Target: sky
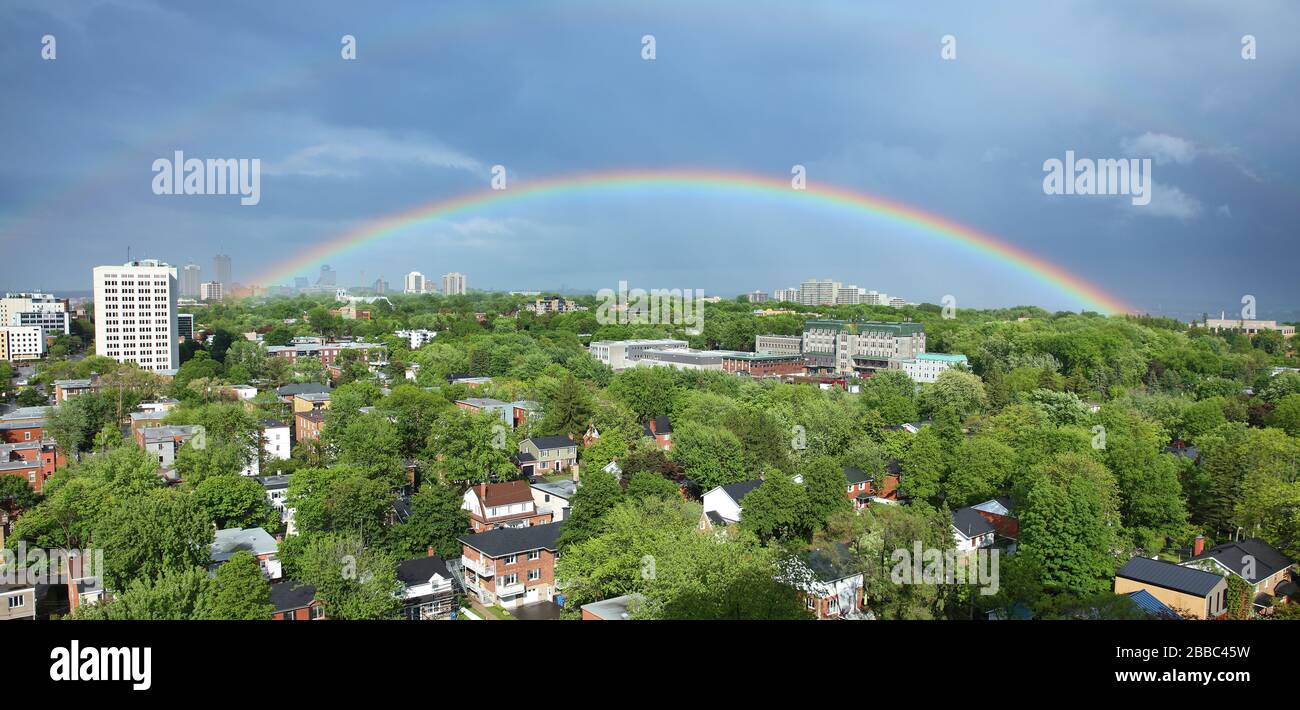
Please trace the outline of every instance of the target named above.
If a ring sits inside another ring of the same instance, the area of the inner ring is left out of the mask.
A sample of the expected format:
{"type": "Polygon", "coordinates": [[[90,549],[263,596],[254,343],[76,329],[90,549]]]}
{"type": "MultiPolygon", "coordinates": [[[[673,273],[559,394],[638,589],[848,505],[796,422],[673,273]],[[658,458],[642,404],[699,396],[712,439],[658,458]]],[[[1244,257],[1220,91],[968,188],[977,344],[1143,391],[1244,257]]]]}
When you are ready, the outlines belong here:
{"type": "MultiPolygon", "coordinates": [[[[613,3],[608,0],[162,3],[145,0],[6,0],[0,17],[0,290],[89,290],[92,266],[142,258],[200,264],[209,279],[215,253],[231,255],[235,280],[246,284],[316,245],[420,205],[490,189],[493,165],[503,165],[510,185],[590,172],[682,169],[732,171],[785,180],[802,164],[810,185],[831,185],[910,205],[988,234],[1060,267],[1137,310],[1185,318],[1239,309],[1243,296],[1253,295],[1260,317],[1299,318],[1300,139],[1295,128],[1300,111],[1300,3],[1276,1],[881,3],[758,0],[613,3]],[[247,206],[231,195],[154,195],[154,162],[179,150],[188,157],[260,159],[260,202],[247,206]],[[1128,195],[1045,195],[1043,164],[1068,152],[1095,159],[1151,158],[1151,204],[1136,206],[1128,195]],[[355,37],[356,59],[341,57],[343,35],[355,37]],[[1244,35],[1254,36],[1255,60],[1242,58],[1244,35]],[[42,58],[46,34],[54,37],[55,59],[42,58]],[[654,37],[654,59],[643,58],[645,35],[654,37]]],[[[406,271],[466,273],[472,288],[509,289],[689,288],[726,296],[828,278],[916,301],[982,307],[1028,304],[1070,311],[1086,306],[1078,296],[931,233],[870,214],[706,187],[559,192],[535,199],[497,202],[416,224],[328,261],[346,286],[383,278],[398,289],[406,271]]],[[[299,269],[314,281],[319,262],[299,269]]]]}

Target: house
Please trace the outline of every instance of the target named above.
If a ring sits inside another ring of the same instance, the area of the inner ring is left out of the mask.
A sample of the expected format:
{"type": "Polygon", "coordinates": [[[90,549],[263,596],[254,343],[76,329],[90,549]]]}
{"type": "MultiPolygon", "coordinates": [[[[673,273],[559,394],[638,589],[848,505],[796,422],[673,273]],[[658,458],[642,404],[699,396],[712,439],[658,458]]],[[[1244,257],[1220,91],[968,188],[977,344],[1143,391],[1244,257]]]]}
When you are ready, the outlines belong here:
{"type": "Polygon", "coordinates": [[[248,551],[256,557],[264,574],[268,579],[277,580],[282,576],[281,563],[278,558],[278,544],[264,529],[257,527],[245,529],[236,528],[217,530],[211,548],[209,571],[213,571],[237,552],[248,551]]]}
{"type": "Polygon", "coordinates": [[[225,389],[236,399],[241,400],[251,400],[256,396],[258,392],[257,388],[249,385],[231,385],[225,389]]]}
{"type": "Polygon", "coordinates": [[[262,454],[267,461],[276,460],[288,460],[291,455],[291,443],[290,428],[288,424],[274,419],[261,419],[259,423],[262,454]]]}
{"type": "Polygon", "coordinates": [[[45,429],[47,425],[47,418],[52,408],[39,406],[35,407],[21,407],[0,416],[0,438],[5,443],[12,443],[39,440],[46,436],[45,429]]]}
{"type": "Polygon", "coordinates": [[[450,380],[450,384],[462,384],[471,389],[476,389],[482,386],[492,383],[492,377],[459,376],[450,380]]]}
{"type": "Polygon", "coordinates": [[[541,481],[530,484],[535,508],[540,513],[549,513],[553,522],[561,522],[567,518],[570,507],[570,503],[577,489],[577,483],[569,479],[552,482],[541,481]]]}
{"type": "Polygon", "coordinates": [[[854,563],[854,556],[844,543],[834,543],[831,547],[813,549],[795,556],[786,561],[784,572],[789,583],[804,593],[806,608],[819,619],[838,619],[858,616],[864,605],[864,574],[854,563]]]}
{"type": "Polygon", "coordinates": [[[512,402],[507,402],[490,398],[468,398],[461,400],[457,400],[455,404],[460,409],[473,413],[488,412],[500,417],[503,423],[515,428],[527,422],[530,416],[542,411],[539,403],[526,400],[519,400],[512,402]]]}
{"type": "Polygon", "coordinates": [[[277,388],[276,392],[283,403],[291,404],[295,396],[302,394],[327,393],[331,391],[329,385],[320,383],[294,383],[277,388]]]}
{"type": "Polygon", "coordinates": [[[0,475],[14,475],[23,479],[38,493],[42,492],[46,481],[51,477],[57,468],[66,465],[66,458],[59,450],[54,439],[40,439],[28,441],[0,444],[0,475]]]}
{"type": "Polygon", "coordinates": [[[484,605],[498,604],[509,609],[521,604],[552,600],[554,593],[554,563],[558,555],[557,541],[562,523],[549,523],[525,527],[505,527],[460,537],[463,546],[461,562],[464,568],[466,591],[484,605]]]}
{"type": "Polygon", "coordinates": [[[195,425],[165,425],[163,426],[146,427],[135,431],[135,441],[140,448],[154,455],[163,469],[173,468],[177,452],[181,447],[198,437],[200,443],[195,446],[201,446],[202,438],[202,427],[195,425]]]}
{"type": "Polygon", "coordinates": [[[567,436],[530,437],[519,442],[519,452],[516,459],[522,473],[526,476],[541,475],[548,472],[559,472],[577,468],[577,444],[567,436]]]}
{"type": "Polygon", "coordinates": [[[67,379],[54,381],[54,396],[57,403],[65,402],[69,399],[83,394],[97,392],[103,388],[103,384],[99,377],[93,376],[85,379],[67,379]]]}
{"type": "Polygon", "coordinates": [[[145,412],[168,412],[179,406],[179,400],[168,397],[164,397],[158,399],[142,402],[138,405],[138,409],[145,412]]]}
{"type": "Polygon", "coordinates": [[[1225,577],[1193,568],[1135,555],[1117,571],[1114,582],[1114,593],[1127,594],[1143,589],[1184,618],[1213,619],[1224,616],[1226,612],[1227,583],[1225,577]]]}
{"type": "Polygon", "coordinates": [[[699,527],[704,531],[720,525],[726,525],[740,522],[743,498],[762,484],[761,478],[718,486],[703,495],[703,511],[699,527]]]}
{"type": "Polygon", "coordinates": [[[292,411],[295,413],[329,409],[331,398],[330,392],[304,392],[293,395],[292,400],[292,411]]]}
{"type": "Polygon", "coordinates": [[[466,490],[463,496],[462,509],[469,511],[471,530],[478,532],[504,527],[525,527],[553,522],[551,512],[543,513],[536,508],[532,489],[527,481],[518,480],[504,483],[481,483],[466,490]]]}
{"type": "Polygon", "coordinates": [[[846,486],[846,495],[853,504],[855,510],[860,510],[866,507],[872,502],[892,502],[897,501],[899,481],[897,473],[886,473],[883,487],[877,489],[874,477],[854,467],[846,467],[843,469],[846,486]]]}
{"type": "Polygon", "coordinates": [[[325,423],[325,413],[319,409],[294,413],[295,441],[300,443],[307,440],[315,440],[319,439],[325,423]]]}
{"type": "MultiPolygon", "coordinates": [[[[1253,538],[1225,543],[1205,550],[1203,537],[1198,536],[1194,544],[1192,559],[1181,564],[1225,576],[1231,573],[1251,584],[1255,594],[1255,606],[1265,609],[1271,607],[1275,596],[1296,596],[1295,583],[1291,581],[1289,573],[1294,566],[1294,561],[1264,541],[1253,538]]],[[[1291,601],[1300,601],[1299,597],[1291,601]]]]}
{"type": "Polygon", "coordinates": [[[263,486],[267,500],[280,514],[281,522],[286,525],[286,535],[294,535],[296,531],[293,520],[294,516],[294,509],[286,506],[287,491],[292,475],[257,476],[256,480],[263,486]]]}
{"type": "Polygon", "coordinates": [[[400,617],[409,620],[426,620],[445,619],[458,609],[458,585],[443,559],[431,554],[425,557],[403,561],[398,564],[397,576],[402,585],[403,606],[400,617]]]}
{"type": "Polygon", "coordinates": [[[272,620],[317,620],[325,618],[322,602],[316,598],[316,587],[289,580],[270,584],[270,600],[273,607],[272,620]]]}
{"type": "Polygon", "coordinates": [[[638,593],[633,593],[586,604],[580,608],[581,620],[630,620],[637,609],[645,603],[645,596],[638,593]]]}
{"type": "Polygon", "coordinates": [[[165,420],[170,412],[163,410],[157,411],[147,411],[133,412],[129,414],[130,424],[129,432],[133,439],[140,429],[153,426],[161,426],[165,424],[165,420]]]}
{"type": "Polygon", "coordinates": [[[964,507],[952,511],[952,527],[956,544],[957,554],[968,553],[983,548],[991,547],[994,543],[996,535],[996,529],[992,523],[977,510],[972,507],[964,507]]]}
{"type": "Polygon", "coordinates": [[[1013,503],[1010,497],[1002,496],[970,507],[994,527],[997,536],[1013,542],[1008,547],[1008,552],[1015,552],[1015,542],[1019,537],[1019,523],[1012,511],[1013,503]]]}
{"type": "Polygon", "coordinates": [[[667,415],[656,416],[642,421],[644,437],[652,438],[660,449],[666,452],[671,451],[673,446],[672,439],[673,428],[667,415]]]}
{"type": "Polygon", "coordinates": [[[20,620],[31,621],[36,619],[36,590],[33,584],[0,583],[0,621],[13,621],[20,620]]]}

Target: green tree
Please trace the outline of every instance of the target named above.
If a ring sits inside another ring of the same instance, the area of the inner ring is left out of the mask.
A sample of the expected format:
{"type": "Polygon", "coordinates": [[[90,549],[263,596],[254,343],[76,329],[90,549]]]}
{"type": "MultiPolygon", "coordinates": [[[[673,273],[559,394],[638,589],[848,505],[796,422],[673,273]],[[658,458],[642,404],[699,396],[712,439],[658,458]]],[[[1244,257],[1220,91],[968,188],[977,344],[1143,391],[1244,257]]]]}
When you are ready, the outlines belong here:
{"type": "Polygon", "coordinates": [[[441,414],[435,420],[428,441],[428,460],[434,461],[433,467],[444,481],[477,483],[489,481],[493,474],[502,479],[510,477],[516,468],[510,458],[510,450],[506,448],[507,436],[499,417],[487,413],[469,414],[458,409],[451,409],[441,414]]]}
{"type": "Polygon", "coordinates": [[[1119,530],[1118,495],[1113,475],[1101,465],[1087,456],[1076,454],[1061,454],[1037,467],[1020,519],[1020,553],[1032,559],[1042,571],[1044,585],[1050,589],[1081,595],[1103,591],[1108,587],[1117,565],[1118,534],[1119,530]]]}
{"type": "Polygon", "coordinates": [[[160,489],[128,498],[106,512],[95,528],[93,535],[95,545],[105,550],[103,579],[106,586],[113,589],[125,588],[129,581],[140,576],[156,577],[165,570],[182,570],[207,563],[215,530],[191,494],[169,489],[160,489]]]}
{"type": "Polygon", "coordinates": [[[145,576],[133,578],[107,602],[79,607],[71,618],[78,620],[129,620],[134,621],[199,620],[212,618],[212,599],[215,583],[206,569],[199,567],[180,569],[164,569],[156,578],[145,576]]]}
{"type": "Polygon", "coordinates": [[[1015,463],[1015,452],[1010,446],[990,437],[977,436],[963,439],[958,446],[951,471],[943,482],[946,503],[953,508],[975,504],[996,496],[1006,488],[1015,463]]]}
{"type": "Polygon", "coordinates": [[[562,550],[588,539],[600,532],[604,525],[605,516],[622,498],[623,491],[613,477],[601,471],[589,471],[583,477],[571,501],[571,509],[561,531],[558,543],[562,550]]]}
{"type": "Polygon", "coordinates": [[[403,552],[409,555],[423,555],[430,547],[438,555],[448,559],[458,557],[462,548],[458,538],[466,533],[469,527],[468,513],[461,507],[464,500],[456,488],[433,481],[425,481],[411,500],[411,515],[398,529],[397,536],[403,552]]]}
{"type": "Polygon", "coordinates": [[[697,483],[702,490],[706,491],[723,484],[737,482],[754,478],[756,473],[745,470],[742,446],[738,438],[729,431],[693,423],[686,423],[674,429],[674,448],[669,456],[683,467],[687,476],[697,483]]]}
{"type": "Polygon", "coordinates": [[[253,478],[239,475],[219,475],[203,479],[194,489],[195,500],[218,529],[260,527],[273,531],[279,527],[279,515],[266,499],[265,488],[253,478]]]}
{"type": "Polygon", "coordinates": [[[585,432],[593,414],[592,398],[585,386],[570,373],[561,379],[559,390],[545,403],[545,414],[538,428],[539,435],[566,435],[579,436],[585,432]]]}
{"type": "Polygon", "coordinates": [[[318,597],[324,604],[330,618],[344,620],[375,620],[396,618],[403,604],[399,593],[402,587],[396,576],[397,560],[378,548],[366,545],[356,537],[334,534],[322,534],[307,538],[300,551],[285,562],[293,571],[293,578],[316,587],[318,597]]]}
{"type": "Polygon", "coordinates": [[[811,509],[806,488],[795,483],[790,476],[778,471],[770,471],[763,480],[762,484],[747,494],[743,501],[744,513],[741,519],[741,528],[752,533],[765,544],[772,540],[783,541],[799,538],[806,538],[810,531],[811,509]]]}
{"type": "Polygon", "coordinates": [[[211,607],[211,618],[222,620],[268,620],[275,609],[270,600],[270,587],[263,574],[257,559],[250,552],[241,550],[236,552],[225,562],[218,566],[215,575],[211,607]]]}

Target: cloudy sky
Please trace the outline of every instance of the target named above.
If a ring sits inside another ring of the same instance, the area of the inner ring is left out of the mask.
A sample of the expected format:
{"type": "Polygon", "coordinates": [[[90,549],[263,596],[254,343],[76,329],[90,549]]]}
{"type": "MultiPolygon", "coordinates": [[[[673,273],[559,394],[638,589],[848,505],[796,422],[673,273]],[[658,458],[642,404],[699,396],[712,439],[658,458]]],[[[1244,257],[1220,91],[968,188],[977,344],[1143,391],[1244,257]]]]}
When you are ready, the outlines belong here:
{"type": "MultiPolygon", "coordinates": [[[[215,253],[232,255],[235,281],[250,281],[319,243],[422,204],[488,189],[492,165],[505,165],[512,185],[591,171],[682,168],[738,171],[787,180],[793,165],[806,165],[809,185],[830,184],[897,201],[983,231],[1049,261],[1142,310],[1183,316],[1238,308],[1243,294],[1255,295],[1261,315],[1291,318],[1300,311],[1296,274],[1300,209],[1300,43],[1300,3],[1276,1],[882,3],[694,0],[616,3],[607,1],[207,2],[7,0],[0,10],[0,245],[0,289],[88,289],[91,266],[143,256],[210,267],[215,253]],[[179,150],[198,158],[260,158],[261,203],[242,207],[236,197],[153,195],[153,161],[179,150]],[[1141,208],[1124,196],[1046,196],[1042,163],[1069,150],[1084,158],[1152,158],[1153,199],[1141,208]],[[342,35],[356,37],[356,60],[340,57],[342,35]],[[1257,60],[1242,59],[1242,36],[1255,36],[1257,60]],[[941,58],[943,36],[955,37],[956,59],[941,58]],[[42,59],[43,36],[55,37],[56,59],[42,59]],[[655,36],[655,59],[642,59],[644,35],[655,36]]],[[[1079,298],[932,234],[865,214],[721,189],[563,191],[538,199],[499,202],[418,224],[330,261],[346,286],[382,276],[396,286],[408,270],[467,273],[473,288],[598,290],[624,280],[648,288],[699,288],[726,295],[829,277],[923,302],[954,294],[960,306],[1035,305],[1078,310],[1079,298]]]]}

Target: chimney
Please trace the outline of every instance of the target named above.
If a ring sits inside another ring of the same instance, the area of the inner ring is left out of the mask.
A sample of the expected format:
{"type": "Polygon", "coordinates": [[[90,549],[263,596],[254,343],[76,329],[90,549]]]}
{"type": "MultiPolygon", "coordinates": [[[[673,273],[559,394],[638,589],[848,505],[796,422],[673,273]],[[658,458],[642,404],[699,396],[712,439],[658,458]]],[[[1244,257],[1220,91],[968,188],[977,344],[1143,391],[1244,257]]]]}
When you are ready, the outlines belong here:
{"type": "Polygon", "coordinates": [[[1205,543],[1203,535],[1198,535],[1194,541],[1193,552],[1193,556],[1200,556],[1204,551],[1205,543]]]}

